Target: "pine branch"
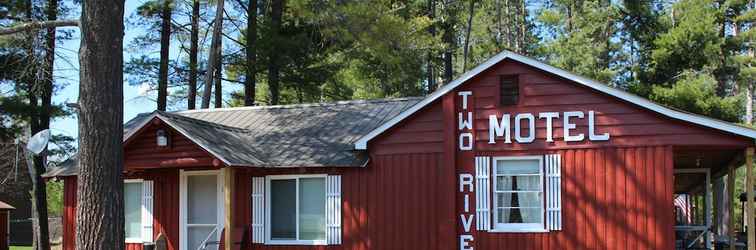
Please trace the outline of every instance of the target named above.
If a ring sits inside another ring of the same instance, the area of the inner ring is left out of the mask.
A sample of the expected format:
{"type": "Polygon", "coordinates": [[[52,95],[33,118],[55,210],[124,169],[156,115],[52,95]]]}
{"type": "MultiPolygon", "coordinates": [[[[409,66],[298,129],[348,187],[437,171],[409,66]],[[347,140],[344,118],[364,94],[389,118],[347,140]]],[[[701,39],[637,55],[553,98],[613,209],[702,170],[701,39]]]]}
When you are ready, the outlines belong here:
{"type": "Polygon", "coordinates": [[[0,28],[0,35],[7,35],[27,31],[47,28],[60,27],[66,27],[79,26],[79,20],[53,20],[51,21],[36,21],[28,22],[18,25],[10,27],[4,28],[0,28]]]}

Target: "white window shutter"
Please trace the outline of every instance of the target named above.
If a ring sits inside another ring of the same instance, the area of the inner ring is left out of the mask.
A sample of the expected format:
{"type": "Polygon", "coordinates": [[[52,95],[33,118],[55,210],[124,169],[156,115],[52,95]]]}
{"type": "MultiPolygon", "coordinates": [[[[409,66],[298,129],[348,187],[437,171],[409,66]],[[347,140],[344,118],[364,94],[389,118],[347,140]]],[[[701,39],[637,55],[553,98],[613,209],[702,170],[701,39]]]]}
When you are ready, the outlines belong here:
{"type": "Polygon", "coordinates": [[[142,230],[141,235],[144,242],[153,242],[153,206],[154,196],[153,181],[149,180],[142,181],[143,188],[142,186],[142,222],[141,220],[142,230]]]}
{"type": "Polygon", "coordinates": [[[326,179],[326,238],[327,244],[332,245],[341,244],[341,226],[342,216],[341,209],[342,211],[341,196],[341,175],[329,175],[326,179]]]}
{"type": "Polygon", "coordinates": [[[475,184],[476,204],[476,217],[477,215],[476,226],[477,230],[487,231],[491,229],[490,194],[490,162],[491,158],[486,156],[475,157],[475,162],[476,180],[475,184]]]}
{"type": "Polygon", "coordinates": [[[559,154],[551,154],[545,155],[546,189],[546,223],[547,230],[553,231],[558,230],[562,230],[561,187],[561,159],[559,154]]]}
{"type": "Polygon", "coordinates": [[[265,235],[265,231],[264,223],[265,219],[264,204],[264,199],[265,177],[253,177],[252,180],[252,243],[264,243],[265,235]]]}

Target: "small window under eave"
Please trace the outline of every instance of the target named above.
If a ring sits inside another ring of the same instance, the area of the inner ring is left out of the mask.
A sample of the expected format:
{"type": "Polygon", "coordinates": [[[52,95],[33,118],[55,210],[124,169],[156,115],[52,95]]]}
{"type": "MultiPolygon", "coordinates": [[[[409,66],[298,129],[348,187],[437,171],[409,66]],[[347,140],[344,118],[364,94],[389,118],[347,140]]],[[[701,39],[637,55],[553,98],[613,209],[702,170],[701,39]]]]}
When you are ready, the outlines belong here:
{"type": "Polygon", "coordinates": [[[517,76],[500,76],[500,87],[499,100],[500,100],[499,104],[502,106],[508,106],[517,105],[519,100],[519,84],[517,76]]]}

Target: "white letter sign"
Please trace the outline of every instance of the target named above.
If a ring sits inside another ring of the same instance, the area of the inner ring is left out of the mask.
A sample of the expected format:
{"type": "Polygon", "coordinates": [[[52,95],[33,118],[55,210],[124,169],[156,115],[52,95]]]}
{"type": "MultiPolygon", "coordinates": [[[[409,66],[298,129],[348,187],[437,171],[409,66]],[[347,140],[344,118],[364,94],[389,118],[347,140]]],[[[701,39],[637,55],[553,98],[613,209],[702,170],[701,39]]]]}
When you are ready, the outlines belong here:
{"type": "MultiPolygon", "coordinates": [[[[489,137],[488,144],[496,144],[498,137],[504,137],[503,141],[508,144],[512,143],[510,130],[513,130],[515,141],[519,143],[531,143],[535,141],[537,137],[536,117],[531,113],[524,113],[514,114],[514,125],[511,120],[512,114],[505,114],[500,115],[501,119],[496,115],[489,115],[489,137]],[[523,135],[522,133],[525,128],[529,131],[523,135]]],[[[576,120],[584,118],[585,114],[583,111],[567,111],[560,114],[559,112],[542,112],[538,113],[538,119],[544,119],[546,130],[545,138],[546,142],[554,142],[554,125],[558,124],[556,120],[562,117],[562,131],[563,135],[562,139],[566,142],[572,142],[583,141],[586,137],[584,133],[576,133],[577,127],[576,120]]],[[[589,109],[588,114],[588,139],[591,141],[607,141],[611,138],[609,133],[598,134],[596,130],[596,124],[595,111],[589,109]]]]}

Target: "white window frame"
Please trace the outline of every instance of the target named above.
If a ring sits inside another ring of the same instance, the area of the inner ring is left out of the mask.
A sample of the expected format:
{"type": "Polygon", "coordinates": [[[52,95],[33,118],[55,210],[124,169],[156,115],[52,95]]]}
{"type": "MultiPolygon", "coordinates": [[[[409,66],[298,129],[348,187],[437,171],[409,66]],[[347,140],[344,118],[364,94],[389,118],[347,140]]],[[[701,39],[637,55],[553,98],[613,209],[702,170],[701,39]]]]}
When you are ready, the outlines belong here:
{"type": "MultiPolygon", "coordinates": [[[[140,234],[139,237],[137,237],[125,238],[125,243],[134,244],[139,243],[137,244],[141,244],[143,243],[142,232],[142,227],[143,227],[142,223],[141,216],[140,216],[140,222],[139,220],[140,226],[140,231],[139,229],[140,234]]],[[[138,183],[142,184],[142,194],[140,194],[140,205],[144,194],[144,187],[143,185],[144,179],[124,179],[124,184],[129,183],[138,183]]],[[[141,215],[142,211],[141,206],[140,207],[140,215],[141,215]]],[[[125,197],[125,192],[124,194],[124,199],[125,197]]],[[[125,215],[125,210],[124,213],[125,215]]]]}
{"type": "Polygon", "coordinates": [[[530,156],[512,156],[492,157],[493,167],[491,174],[492,178],[490,178],[493,183],[491,192],[492,206],[493,223],[490,232],[526,233],[539,232],[547,232],[545,225],[545,207],[544,168],[543,155],[532,155],[530,156]],[[539,166],[540,194],[541,200],[540,209],[541,223],[499,223],[497,222],[499,206],[497,201],[498,197],[496,194],[503,191],[497,191],[497,177],[505,175],[499,175],[497,169],[500,161],[510,161],[513,160],[537,160],[539,166]]]}
{"type": "Polygon", "coordinates": [[[183,170],[179,170],[179,197],[180,201],[179,212],[179,246],[180,250],[192,250],[187,248],[188,242],[188,229],[187,224],[188,208],[187,177],[191,176],[204,175],[216,176],[217,180],[217,191],[216,204],[218,204],[216,217],[218,225],[216,225],[218,238],[219,241],[225,220],[225,208],[224,204],[225,200],[224,191],[224,175],[222,170],[199,170],[195,171],[183,170]]]}
{"type": "MultiPolygon", "coordinates": [[[[327,239],[319,240],[274,240],[271,236],[271,201],[270,196],[271,184],[271,180],[285,180],[296,179],[296,213],[295,226],[297,237],[299,237],[299,178],[323,178],[325,183],[327,176],[326,174],[309,174],[307,175],[269,175],[265,177],[265,207],[269,209],[265,209],[265,244],[270,245],[327,245],[327,239]]],[[[327,231],[327,223],[323,229],[327,231]]],[[[323,214],[324,218],[326,217],[327,207],[326,208],[326,213],[323,214]]],[[[325,205],[327,206],[327,201],[325,205]]]]}

